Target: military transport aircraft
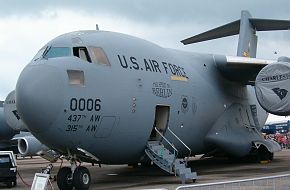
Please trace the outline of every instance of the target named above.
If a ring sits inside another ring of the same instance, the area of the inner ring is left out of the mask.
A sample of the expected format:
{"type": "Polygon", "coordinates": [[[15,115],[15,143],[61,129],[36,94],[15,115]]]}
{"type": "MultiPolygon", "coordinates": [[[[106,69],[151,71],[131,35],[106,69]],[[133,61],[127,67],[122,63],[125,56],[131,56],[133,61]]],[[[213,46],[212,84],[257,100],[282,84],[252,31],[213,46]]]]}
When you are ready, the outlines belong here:
{"type": "Polygon", "coordinates": [[[54,39],[41,48],[34,58],[23,70],[16,85],[16,105],[19,114],[33,135],[46,145],[64,155],[71,162],[71,167],[64,167],[59,170],[57,177],[57,183],[60,189],[88,189],[91,182],[90,174],[87,168],[80,166],[77,162],[87,162],[103,164],[131,164],[152,161],[161,168],[169,173],[179,175],[183,182],[196,179],[196,173],[187,168],[187,158],[196,154],[215,155],[222,152],[232,157],[243,157],[251,154],[264,159],[273,159],[273,153],[281,149],[275,141],[263,139],[260,132],[269,112],[280,115],[289,114],[289,97],[289,58],[283,57],[276,61],[256,59],[257,36],[255,31],[280,30],[289,30],[290,21],[269,20],[252,18],[247,11],[243,11],[241,19],[182,41],[182,43],[187,44],[233,35],[239,34],[238,52],[236,57],[220,55],[202,54],[163,48],[155,44],[142,39],[114,32],[100,31],[80,31],[64,34],[54,39]]]}
{"type": "Polygon", "coordinates": [[[46,159],[50,161],[56,161],[58,154],[54,152],[43,144],[38,140],[30,133],[18,114],[16,107],[15,95],[15,91],[11,91],[8,95],[4,101],[0,101],[0,150],[12,150],[16,155],[16,153],[23,157],[28,156],[34,156],[39,155],[46,159]]]}
{"type": "Polygon", "coordinates": [[[12,139],[14,135],[18,134],[19,132],[14,130],[7,124],[5,119],[4,116],[4,109],[3,107],[4,101],[0,101],[0,150],[14,150],[18,149],[16,148],[17,146],[15,142],[14,143],[10,140],[12,139]]]}
{"type": "Polygon", "coordinates": [[[7,118],[6,118],[4,102],[2,101],[1,100],[0,109],[0,150],[12,150],[15,154],[18,153],[22,156],[33,156],[37,155],[36,153],[43,150],[49,149],[45,146],[35,138],[32,134],[28,132],[24,132],[18,128],[20,126],[13,125],[7,123],[7,118]]]}

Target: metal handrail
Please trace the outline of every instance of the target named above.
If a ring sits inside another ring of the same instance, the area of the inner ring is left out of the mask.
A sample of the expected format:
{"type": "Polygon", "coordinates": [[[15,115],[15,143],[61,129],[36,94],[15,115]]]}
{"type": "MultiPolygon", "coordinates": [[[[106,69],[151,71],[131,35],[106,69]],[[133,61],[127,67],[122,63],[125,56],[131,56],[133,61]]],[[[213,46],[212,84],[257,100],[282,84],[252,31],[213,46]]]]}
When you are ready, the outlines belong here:
{"type": "Polygon", "coordinates": [[[190,155],[191,157],[191,151],[192,153],[191,149],[178,137],[168,126],[169,133],[170,131],[172,135],[173,134],[189,151],[189,154],[186,159],[186,167],[188,162],[190,155]]]}
{"type": "Polygon", "coordinates": [[[154,126],[155,131],[170,145],[174,150],[176,153],[176,158],[178,155],[178,151],[168,139],[155,127],[154,126]]]}
{"type": "Polygon", "coordinates": [[[203,184],[187,185],[177,187],[176,190],[192,188],[203,187],[208,187],[216,185],[224,185],[236,183],[241,183],[245,182],[258,181],[272,179],[287,177],[290,177],[290,174],[284,174],[280,175],[272,176],[261,177],[249,179],[235,180],[219,182],[207,183],[203,184]]]}

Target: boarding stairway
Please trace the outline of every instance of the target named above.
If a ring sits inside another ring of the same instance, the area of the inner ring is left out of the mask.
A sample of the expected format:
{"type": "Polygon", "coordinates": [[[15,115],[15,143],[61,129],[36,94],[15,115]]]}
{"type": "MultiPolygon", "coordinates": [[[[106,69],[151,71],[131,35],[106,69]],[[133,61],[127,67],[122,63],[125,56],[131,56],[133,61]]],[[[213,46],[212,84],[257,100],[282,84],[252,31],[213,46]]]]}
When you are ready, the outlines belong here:
{"type": "MultiPolygon", "coordinates": [[[[191,172],[191,168],[187,167],[187,162],[189,157],[191,153],[191,150],[187,159],[178,159],[178,151],[174,146],[174,145],[167,140],[158,130],[159,129],[155,128],[156,132],[170,145],[173,150],[173,153],[168,150],[163,144],[161,140],[159,141],[148,141],[147,146],[145,150],[146,155],[159,167],[165,171],[171,174],[177,175],[180,177],[183,184],[189,180],[195,182],[197,178],[197,176],[196,172],[191,172]]],[[[190,150],[169,128],[167,129],[183,144],[190,150]]]]}

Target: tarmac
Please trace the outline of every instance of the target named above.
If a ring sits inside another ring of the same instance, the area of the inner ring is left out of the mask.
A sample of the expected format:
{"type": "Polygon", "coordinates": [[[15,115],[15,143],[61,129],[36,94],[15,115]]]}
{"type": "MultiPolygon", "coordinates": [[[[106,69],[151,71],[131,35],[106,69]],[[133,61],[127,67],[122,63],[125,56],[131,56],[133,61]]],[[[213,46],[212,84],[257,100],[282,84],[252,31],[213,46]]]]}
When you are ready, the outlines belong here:
{"type": "MultiPolygon", "coordinates": [[[[143,167],[131,167],[127,165],[102,165],[101,168],[97,165],[93,166],[90,164],[81,164],[89,169],[92,179],[90,189],[102,190],[115,189],[124,189],[128,190],[145,189],[174,189],[181,185],[179,177],[172,176],[155,166],[143,167]]],[[[269,163],[251,163],[238,161],[234,161],[224,158],[210,158],[201,160],[199,156],[191,159],[189,166],[196,171],[199,177],[195,184],[199,184],[212,182],[232,180],[245,179],[251,178],[277,175],[290,173],[290,149],[276,153],[273,161],[269,163]]],[[[17,162],[18,166],[18,171],[23,180],[18,176],[17,181],[17,186],[11,189],[19,190],[30,189],[35,173],[41,172],[50,162],[38,157],[33,158],[18,158],[17,162]]],[[[53,164],[53,169],[51,175],[53,178],[56,174],[61,164],[61,160],[53,164]]],[[[58,189],[55,181],[51,178],[51,182],[54,189],[58,189]]],[[[0,190],[4,189],[8,189],[5,184],[0,184],[0,190]]],[[[69,165],[68,161],[64,161],[62,166],[69,165]]],[[[49,185],[47,189],[52,189],[49,185]]]]}

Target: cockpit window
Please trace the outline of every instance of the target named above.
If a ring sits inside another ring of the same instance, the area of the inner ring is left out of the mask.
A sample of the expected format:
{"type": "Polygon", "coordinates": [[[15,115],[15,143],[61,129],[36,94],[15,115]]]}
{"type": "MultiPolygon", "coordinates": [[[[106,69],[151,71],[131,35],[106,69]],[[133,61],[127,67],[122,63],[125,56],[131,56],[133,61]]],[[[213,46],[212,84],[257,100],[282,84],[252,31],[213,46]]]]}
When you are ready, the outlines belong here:
{"type": "Polygon", "coordinates": [[[42,50],[41,48],[35,56],[34,55],[33,61],[35,61],[41,58],[42,58],[43,53],[45,52],[46,48],[42,48],[42,50]]]}
{"type": "Polygon", "coordinates": [[[86,47],[75,47],[74,46],[73,51],[74,56],[78,57],[83,60],[86,61],[91,62],[91,59],[89,55],[86,47]]]}
{"type": "Polygon", "coordinates": [[[69,47],[50,47],[48,50],[47,48],[43,55],[44,58],[51,58],[60,57],[71,56],[71,51],[69,47]]]}
{"type": "Polygon", "coordinates": [[[93,62],[95,63],[107,65],[110,65],[106,55],[102,48],[98,47],[89,47],[91,53],[92,59],[93,62]]]}

